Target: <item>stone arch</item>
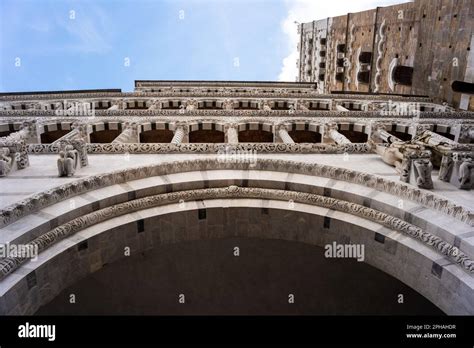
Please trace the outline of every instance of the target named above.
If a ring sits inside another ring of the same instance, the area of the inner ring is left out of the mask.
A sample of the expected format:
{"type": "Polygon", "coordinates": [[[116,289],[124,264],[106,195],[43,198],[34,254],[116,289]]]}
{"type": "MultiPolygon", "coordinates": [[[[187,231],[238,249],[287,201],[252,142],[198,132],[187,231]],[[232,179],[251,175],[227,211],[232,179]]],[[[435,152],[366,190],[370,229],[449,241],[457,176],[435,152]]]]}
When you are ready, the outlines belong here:
{"type": "Polygon", "coordinates": [[[225,143],[225,131],[224,133],[225,126],[224,124],[211,121],[204,121],[200,122],[193,122],[188,125],[189,129],[189,143],[225,143]]]}
{"type": "Polygon", "coordinates": [[[393,135],[403,141],[408,141],[412,139],[413,138],[412,131],[410,125],[404,124],[399,124],[394,123],[390,124],[387,124],[385,127],[386,131],[392,135],[393,135]]]}
{"type": "MultiPolygon", "coordinates": [[[[31,271],[36,280],[36,284],[30,280],[30,291],[44,286],[43,280],[51,284],[49,292],[44,291],[39,303],[31,303],[32,309],[36,309],[56,296],[68,286],[108,265],[125,258],[123,250],[130,245],[132,255],[140,253],[165,244],[219,239],[226,239],[231,237],[256,238],[260,240],[271,240],[296,241],[319,247],[323,247],[334,242],[343,243],[348,241],[347,236],[342,231],[351,231],[350,244],[364,244],[366,248],[366,263],[393,276],[399,260],[384,249],[389,249],[410,255],[405,262],[423,262],[427,256],[422,253],[411,255],[408,247],[389,238],[384,232],[378,231],[376,225],[362,225],[360,221],[352,223],[337,215],[328,218],[323,211],[310,213],[296,202],[293,210],[286,209],[287,202],[275,201],[265,201],[266,210],[262,210],[262,200],[245,200],[241,202],[226,199],[217,201],[201,201],[206,208],[199,208],[192,202],[186,203],[184,208],[179,208],[179,203],[156,211],[140,211],[133,217],[127,216],[120,221],[109,221],[109,226],[101,230],[101,226],[96,226],[95,231],[87,230],[72,244],[59,246],[61,250],[51,250],[52,257],[47,261],[40,260],[41,266],[31,271]],[[270,224],[258,223],[258,216],[281,217],[270,224]],[[389,255],[383,264],[377,259],[382,256],[389,255]],[[59,266],[59,262],[69,266],[59,266]],[[222,203],[226,208],[217,205],[222,203]],[[248,221],[243,217],[248,215],[248,221]],[[106,246],[103,250],[100,246],[106,246]]],[[[427,296],[428,291],[423,291],[422,295],[427,296]]]]}
{"type": "Polygon", "coordinates": [[[38,132],[42,144],[49,144],[54,142],[70,132],[72,123],[71,120],[67,122],[61,122],[45,123],[38,126],[38,132]]]}
{"type": "Polygon", "coordinates": [[[297,120],[286,122],[289,123],[288,133],[295,143],[321,143],[322,141],[323,125],[316,123],[302,120],[300,121],[297,120]]]}
{"type": "MultiPolygon", "coordinates": [[[[329,185],[328,179],[312,175],[306,169],[321,170],[319,166],[302,167],[297,164],[284,168],[282,162],[265,161],[253,168],[259,173],[250,174],[248,164],[219,163],[212,169],[206,167],[207,161],[190,161],[180,166],[175,163],[146,168],[129,169],[125,172],[114,174],[125,181],[115,181],[109,176],[110,189],[98,191],[91,197],[90,191],[101,186],[93,186],[83,194],[90,199],[77,198],[78,206],[71,210],[68,196],[56,196],[57,208],[61,213],[27,231],[17,228],[25,221],[18,221],[19,225],[9,227],[17,241],[27,242],[56,225],[66,225],[75,219],[79,219],[81,228],[54,244],[49,245],[47,252],[41,253],[39,262],[21,264],[22,271],[13,273],[0,281],[0,291],[4,303],[0,303],[0,309],[5,308],[5,301],[11,301],[15,292],[32,299],[35,295],[34,287],[49,275],[56,274],[51,267],[66,267],[60,271],[65,277],[78,275],[84,271],[91,272],[101,267],[106,258],[111,256],[107,251],[93,247],[87,240],[96,235],[107,237],[107,233],[125,232],[132,224],[137,230],[147,228],[146,219],[158,215],[193,209],[197,216],[208,216],[201,209],[230,206],[236,202],[244,207],[269,208],[287,211],[300,211],[319,216],[316,226],[323,226],[338,221],[348,225],[338,231],[353,231],[348,226],[358,226],[363,228],[350,234],[351,242],[363,238],[372,251],[388,252],[368,257],[375,266],[399,279],[425,296],[447,313],[465,314],[474,312],[472,277],[462,267],[470,267],[468,262],[450,263],[443,252],[454,246],[440,240],[455,240],[452,231],[458,230],[463,223],[452,218],[443,221],[444,227],[437,221],[408,201],[401,208],[395,198],[377,194],[360,186],[371,182],[370,174],[361,178],[360,184],[348,184],[337,180],[345,173],[341,168],[328,168],[327,176],[336,180],[329,185]],[[78,268],[77,272],[70,272],[65,265],[77,264],[69,257],[86,249],[100,252],[99,263],[97,253],[87,257],[85,266],[78,268]],[[437,237],[416,238],[402,231],[412,231],[412,223],[427,231],[436,231],[437,237]],[[148,180],[150,176],[159,175],[166,172],[167,180],[148,180]],[[218,170],[218,174],[203,174],[203,170],[218,170]],[[86,218],[87,214],[98,214],[96,218],[86,218]],[[290,182],[288,172],[295,172],[290,182]],[[405,267],[398,266],[402,259],[405,267]],[[227,169],[228,174],[222,173],[222,169],[227,169]],[[229,182],[238,185],[229,187],[229,182]],[[213,179],[204,181],[204,177],[213,179]]],[[[33,309],[31,301],[21,306],[7,309],[6,313],[26,313],[33,309]]],[[[167,237],[159,240],[177,241],[186,231],[182,229],[172,230],[167,237]]],[[[316,238],[314,234],[302,235],[292,231],[289,237],[295,240],[316,238]]],[[[401,184],[393,183],[386,187],[381,179],[376,181],[390,193],[401,184]]],[[[461,257],[467,246],[461,242],[462,247],[450,260],[461,257]]],[[[219,237],[216,230],[204,233],[205,238],[219,237]]],[[[441,209],[433,196],[428,204],[434,204],[432,209],[441,209]]],[[[444,215],[456,217],[453,210],[447,210],[444,215]]],[[[58,277],[56,282],[65,287],[64,278],[58,277]]],[[[91,178],[88,182],[100,183],[101,178],[91,178]]],[[[53,288],[53,295],[61,289],[53,288]]],[[[348,171],[346,180],[352,180],[348,171]]],[[[189,236],[196,236],[195,232],[190,232],[189,236]]],[[[275,236],[282,236],[280,230],[275,236]]],[[[255,233],[248,229],[245,233],[255,233]]],[[[271,229],[262,233],[272,233],[271,229]]]]}
{"type": "Polygon", "coordinates": [[[5,137],[11,134],[12,133],[19,131],[22,125],[22,122],[8,122],[6,123],[0,123],[0,137],[5,137]]]}
{"type": "Polygon", "coordinates": [[[214,100],[208,99],[210,100],[201,100],[197,102],[198,109],[211,110],[219,110],[224,108],[224,104],[223,101],[219,100],[214,100]]]}
{"type": "Polygon", "coordinates": [[[134,110],[144,110],[148,109],[151,104],[152,101],[144,99],[145,100],[136,99],[138,100],[127,100],[124,105],[125,109],[134,110]]]}
{"type": "Polygon", "coordinates": [[[399,65],[395,66],[392,72],[392,77],[393,81],[397,84],[408,86],[412,86],[414,68],[408,66],[399,65]]]}
{"type": "Polygon", "coordinates": [[[238,134],[239,142],[246,143],[263,143],[274,142],[274,135],[273,131],[274,129],[273,124],[264,122],[260,122],[256,122],[238,123],[238,134]]]}
{"type": "Polygon", "coordinates": [[[173,137],[174,133],[172,129],[172,125],[168,122],[162,122],[159,121],[155,122],[148,122],[140,124],[139,135],[140,143],[170,143],[173,137]]]}
{"type": "Polygon", "coordinates": [[[105,110],[109,109],[112,105],[112,101],[110,100],[93,100],[95,101],[91,102],[91,107],[93,104],[93,108],[96,110],[105,110]]]}
{"type": "Polygon", "coordinates": [[[352,143],[363,143],[367,142],[369,135],[370,131],[370,127],[364,123],[348,122],[338,122],[338,132],[342,134],[349,139],[352,143]]]}
{"type": "Polygon", "coordinates": [[[104,122],[99,122],[89,125],[89,129],[90,135],[89,133],[91,143],[111,143],[114,139],[120,135],[123,129],[123,126],[121,122],[106,121],[104,122]]]}

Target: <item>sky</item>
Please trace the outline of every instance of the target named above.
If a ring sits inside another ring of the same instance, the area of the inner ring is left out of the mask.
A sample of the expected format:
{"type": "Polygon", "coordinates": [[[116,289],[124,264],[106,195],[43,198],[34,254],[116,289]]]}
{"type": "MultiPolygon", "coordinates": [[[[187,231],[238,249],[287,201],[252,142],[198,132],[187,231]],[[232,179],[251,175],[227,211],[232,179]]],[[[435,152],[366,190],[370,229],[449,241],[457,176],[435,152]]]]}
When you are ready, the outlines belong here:
{"type": "Polygon", "coordinates": [[[295,81],[298,37],[295,22],[305,22],[407,1],[404,0],[181,0],[0,0],[0,92],[118,88],[124,91],[133,91],[135,80],[224,80],[295,81]]]}

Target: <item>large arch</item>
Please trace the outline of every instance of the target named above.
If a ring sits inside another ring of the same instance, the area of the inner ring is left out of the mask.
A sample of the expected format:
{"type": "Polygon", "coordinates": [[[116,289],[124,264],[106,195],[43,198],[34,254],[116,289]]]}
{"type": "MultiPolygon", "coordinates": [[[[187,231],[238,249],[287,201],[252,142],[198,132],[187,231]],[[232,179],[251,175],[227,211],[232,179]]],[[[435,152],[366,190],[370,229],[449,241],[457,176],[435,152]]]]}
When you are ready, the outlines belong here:
{"type": "MultiPolygon", "coordinates": [[[[126,257],[104,266],[65,289],[50,302],[39,309],[37,315],[296,315],[442,315],[443,312],[425,298],[398,280],[364,262],[359,262],[355,259],[325,258],[325,249],[308,243],[279,239],[227,237],[213,239],[209,238],[177,243],[154,243],[153,248],[132,253],[126,257]],[[185,305],[178,302],[181,293],[185,298],[185,305]],[[75,296],[76,304],[70,304],[71,293],[75,296]],[[296,301],[289,303],[289,296],[296,296],[296,301]],[[398,302],[399,294],[403,294],[403,303],[398,302]]],[[[247,218],[255,230],[269,227],[269,220],[288,216],[280,210],[241,207],[215,211],[209,208],[207,219],[212,219],[206,228],[206,221],[197,219],[198,212],[177,212],[160,216],[154,223],[164,227],[165,221],[188,221],[199,228],[202,234],[218,231],[247,218]],[[222,211],[225,215],[215,215],[222,211]]],[[[311,216],[307,214],[295,212],[292,217],[296,219],[293,224],[301,229],[311,216]]],[[[151,234],[145,231],[139,233],[139,242],[147,239],[151,234]]],[[[82,250],[82,258],[88,251],[82,250]]]]}
{"type": "MultiPolygon", "coordinates": [[[[56,196],[56,204],[43,207],[41,215],[35,214],[36,224],[28,225],[33,217],[29,215],[5,222],[3,241],[26,242],[39,238],[44,249],[36,262],[23,263],[0,281],[0,309],[7,314],[30,314],[50,300],[69,284],[123,256],[124,243],[132,245],[134,251],[153,247],[154,243],[165,243],[206,238],[225,238],[231,236],[291,240],[322,246],[335,240],[344,243],[363,243],[366,247],[366,262],[400,280],[423,295],[445,312],[451,314],[472,314],[474,310],[472,273],[467,270],[473,263],[460,256],[472,255],[472,249],[461,239],[461,245],[455,257],[448,253],[460,240],[459,231],[471,229],[471,225],[461,221],[454,211],[444,211],[443,221],[434,219],[444,209],[434,204],[430,215],[429,203],[423,204],[408,201],[402,206],[389,192],[397,184],[379,190],[341,180],[341,168],[332,173],[332,179],[311,175],[300,164],[265,161],[251,168],[249,164],[219,163],[209,161],[188,161],[185,166],[172,163],[167,166],[159,165],[163,173],[144,168],[129,169],[128,172],[140,173],[141,177],[116,172],[124,181],[109,181],[108,185],[91,187],[74,195],[56,196]],[[250,227],[250,220],[232,224],[233,228],[213,228],[200,230],[199,221],[211,221],[225,215],[223,209],[252,208],[259,212],[278,210],[285,221],[276,219],[272,228],[250,227]],[[178,212],[189,212],[193,219],[189,229],[182,225],[188,221],[181,217],[168,219],[165,227],[155,221],[165,215],[172,215],[178,212]],[[307,214],[306,222],[301,222],[298,214],[307,214]],[[61,237],[54,240],[57,231],[62,231],[61,237]],[[417,238],[419,230],[425,231],[417,238]],[[75,205],[71,209],[71,198],[75,205]],[[314,233],[309,233],[309,225],[314,233]]],[[[362,183],[370,182],[369,174],[362,183]]],[[[5,271],[3,259],[0,268],[5,271]]]]}

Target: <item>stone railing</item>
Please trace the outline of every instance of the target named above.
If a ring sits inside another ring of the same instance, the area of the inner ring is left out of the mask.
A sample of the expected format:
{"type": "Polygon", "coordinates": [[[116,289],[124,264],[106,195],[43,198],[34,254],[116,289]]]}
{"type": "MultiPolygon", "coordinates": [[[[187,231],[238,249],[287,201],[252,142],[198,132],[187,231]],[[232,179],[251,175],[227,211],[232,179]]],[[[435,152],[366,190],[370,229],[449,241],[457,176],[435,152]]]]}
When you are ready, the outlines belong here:
{"type": "Polygon", "coordinates": [[[409,200],[466,223],[474,227],[474,213],[466,208],[432,192],[419,189],[407,184],[383,178],[375,175],[348,169],[315,163],[310,163],[291,161],[259,158],[255,163],[221,161],[217,158],[206,158],[162,163],[145,166],[130,168],[88,177],[56,187],[34,195],[0,210],[0,227],[5,226],[25,216],[52,204],[92,190],[112,185],[155,176],[200,170],[259,170],[301,174],[334,179],[357,184],[394,195],[403,199],[409,200]]]}

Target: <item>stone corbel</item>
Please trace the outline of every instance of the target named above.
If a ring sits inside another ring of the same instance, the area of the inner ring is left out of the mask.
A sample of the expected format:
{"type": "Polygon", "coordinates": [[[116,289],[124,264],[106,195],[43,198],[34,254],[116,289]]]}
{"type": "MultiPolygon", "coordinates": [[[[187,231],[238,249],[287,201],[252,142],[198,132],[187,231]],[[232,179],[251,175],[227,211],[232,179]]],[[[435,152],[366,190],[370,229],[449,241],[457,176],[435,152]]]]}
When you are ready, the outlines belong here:
{"type": "Polygon", "coordinates": [[[431,152],[424,150],[422,151],[405,151],[402,163],[402,168],[400,179],[401,181],[409,183],[419,188],[428,189],[433,189],[433,183],[431,174],[433,166],[430,159],[431,157],[431,152]]]}

